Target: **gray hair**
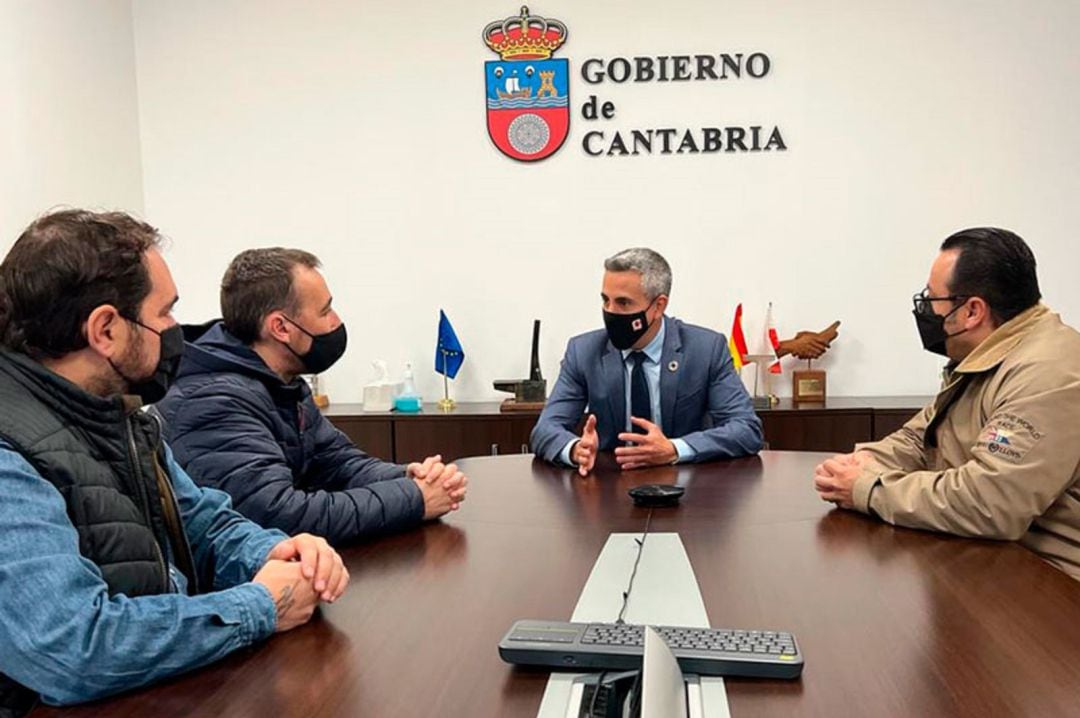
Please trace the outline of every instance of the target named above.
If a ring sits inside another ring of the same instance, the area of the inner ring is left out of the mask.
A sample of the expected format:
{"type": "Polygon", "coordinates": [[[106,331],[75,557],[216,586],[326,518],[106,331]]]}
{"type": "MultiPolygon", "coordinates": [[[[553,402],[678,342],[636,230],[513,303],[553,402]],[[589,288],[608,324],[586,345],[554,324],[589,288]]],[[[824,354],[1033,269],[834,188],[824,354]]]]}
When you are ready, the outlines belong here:
{"type": "Polygon", "coordinates": [[[619,252],[605,260],[604,264],[605,270],[612,272],[620,272],[633,271],[641,274],[642,286],[647,298],[651,300],[662,294],[669,296],[672,282],[672,274],[670,266],[663,256],[650,248],[631,248],[619,252]]]}

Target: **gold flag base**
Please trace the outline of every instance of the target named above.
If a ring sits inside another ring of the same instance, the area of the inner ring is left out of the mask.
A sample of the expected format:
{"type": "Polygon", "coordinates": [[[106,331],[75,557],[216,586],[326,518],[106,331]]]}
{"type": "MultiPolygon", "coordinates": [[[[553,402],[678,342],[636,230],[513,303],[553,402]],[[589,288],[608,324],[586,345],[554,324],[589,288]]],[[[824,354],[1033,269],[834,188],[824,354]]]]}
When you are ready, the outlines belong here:
{"type": "Polygon", "coordinates": [[[446,397],[437,401],[437,406],[439,410],[445,412],[449,412],[453,410],[456,406],[456,402],[452,399],[446,397]]]}

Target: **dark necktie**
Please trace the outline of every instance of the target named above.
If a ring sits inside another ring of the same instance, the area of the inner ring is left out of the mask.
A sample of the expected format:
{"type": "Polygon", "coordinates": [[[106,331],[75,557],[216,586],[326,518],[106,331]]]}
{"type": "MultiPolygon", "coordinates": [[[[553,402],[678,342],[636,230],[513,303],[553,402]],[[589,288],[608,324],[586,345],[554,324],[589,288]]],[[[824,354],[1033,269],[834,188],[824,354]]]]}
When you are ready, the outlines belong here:
{"type": "MultiPolygon", "coordinates": [[[[652,421],[652,405],[643,363],[648,358],[643,351],[634,351],[630,355],[633,365],[631,373],[631,416],[652,421]]],[[[646,430],[634,424],[632,427],[631,432],[645,434],[646,430]]]]}

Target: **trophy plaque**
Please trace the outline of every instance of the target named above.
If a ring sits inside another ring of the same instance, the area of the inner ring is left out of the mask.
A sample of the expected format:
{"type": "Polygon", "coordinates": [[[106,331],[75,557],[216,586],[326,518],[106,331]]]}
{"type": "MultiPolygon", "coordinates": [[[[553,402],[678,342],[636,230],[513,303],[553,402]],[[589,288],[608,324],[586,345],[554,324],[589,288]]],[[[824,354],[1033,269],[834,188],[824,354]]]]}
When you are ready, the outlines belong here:
{"type": "Polygon", "coordinates": [[[811,360],[807,359],[807,369],[793,371],[793,382],[792,399],[794,404],[809,403],[826,403],[826,371],[811,369],[811,360]]]}

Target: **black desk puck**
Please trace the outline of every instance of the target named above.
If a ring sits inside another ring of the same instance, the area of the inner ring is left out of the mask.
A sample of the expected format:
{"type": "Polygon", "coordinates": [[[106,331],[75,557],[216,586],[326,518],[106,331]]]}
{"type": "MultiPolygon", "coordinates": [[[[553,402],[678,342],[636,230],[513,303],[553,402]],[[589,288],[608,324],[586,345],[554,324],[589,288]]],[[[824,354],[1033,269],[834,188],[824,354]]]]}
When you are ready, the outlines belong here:
{"type": "Polygon", "coordinates": [[[684,488],[671,484],[648,484],[629,489],[628,493],[632,498],[635,505],[652,508],[657,507],[668,507],[677,505],[684,492],[684,488]]]}

